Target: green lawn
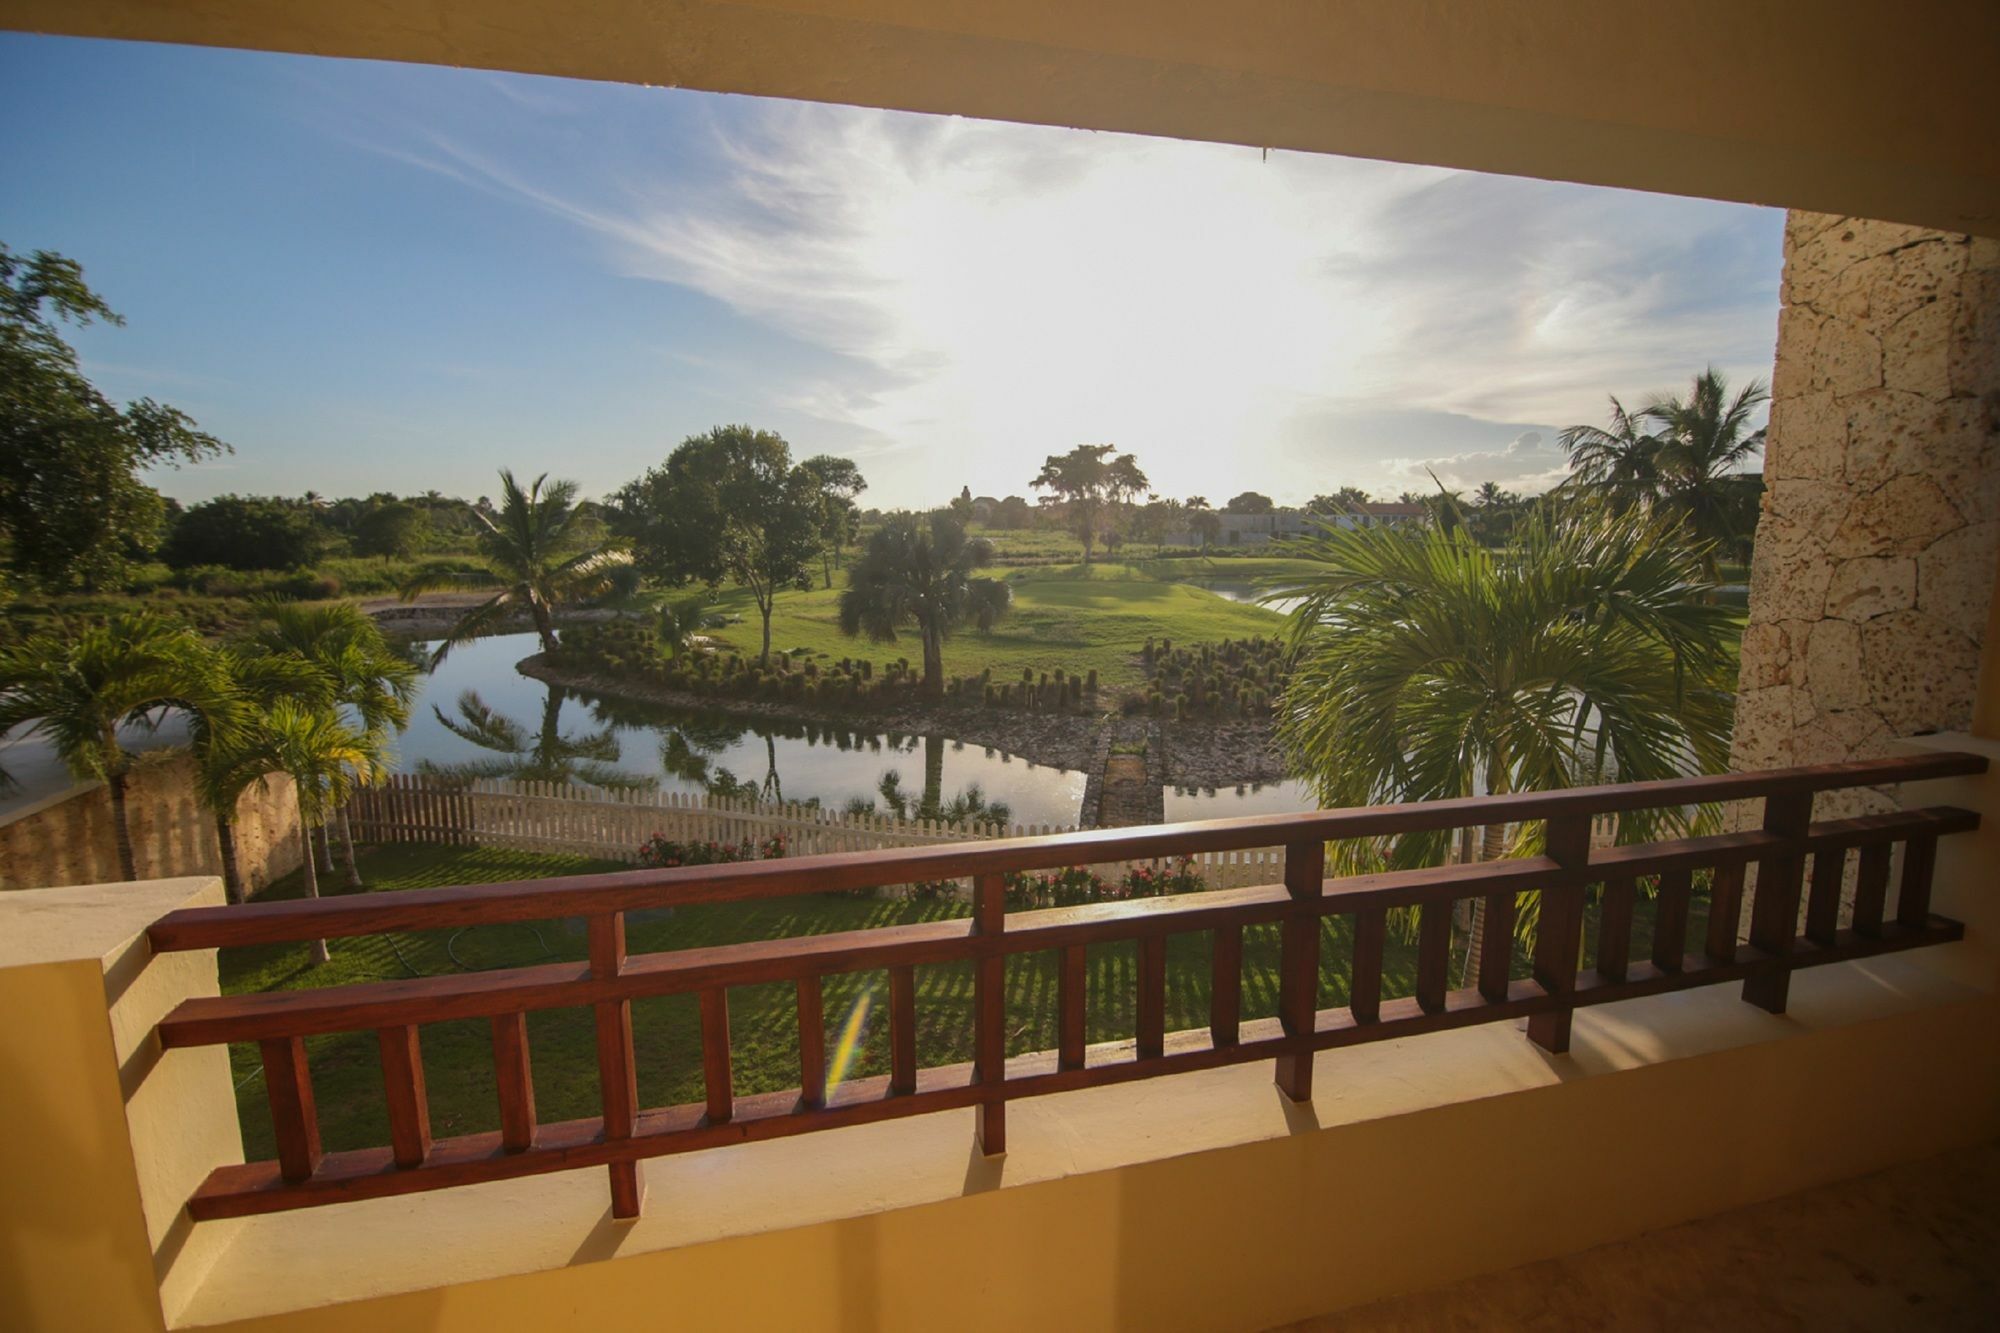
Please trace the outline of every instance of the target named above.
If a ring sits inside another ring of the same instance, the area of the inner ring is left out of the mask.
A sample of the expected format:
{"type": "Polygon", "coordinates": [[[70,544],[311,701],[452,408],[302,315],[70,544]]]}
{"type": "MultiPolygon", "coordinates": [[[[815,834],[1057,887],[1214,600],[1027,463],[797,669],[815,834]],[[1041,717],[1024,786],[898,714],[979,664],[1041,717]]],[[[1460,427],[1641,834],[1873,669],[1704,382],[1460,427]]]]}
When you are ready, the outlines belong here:
{"type": "MultiPolygon", "coordinates": [[[[410,933],[332,941],[332,962],[314,969],[303,945],[227,949],[221,955],[222,988],[228,994],[354,983],[585,958],[583,934],[567,922],[410,933]]],[[[628,940],[634,953],[875,927],[965,914],[964,904],[804,895],[762,902],[694,907],[628,920],[628,940]]],[[[376,1043],[370,1032],[308,1039],[323,1140],[332,1151],[389,1142],[376,1043]]],[[[371,891],[536,878],[623,868],[613,863],[497,850],[396,845],[362,853],[371,891]]],[[[427,1024],[421,1033],[434,1131],[442,1137],[498,1128],[488,1029],[484,1020],[427,1024]]],[[[795,991],[782,984],[732,988],[729,995],[736,1092],[746,1094],[798,1086],[795,991]]],[[[641,1103],[648,1107],[696,1102],[703,1097],[697,1003],[692,995],[635,1002],[634,1029],[641,1103]]],[[[533,1013],[529,1023],[538,1114],[550,1122],[598,1113],[593,1025],[588,1009],[533,1013]]],[[[918,1056],[924,1066],[972,1059],[972,968],[961,963],[917,968],[918,1056]]],[[[1033,953],[1008,960],[1008,1054],[1053,1049],[1057,1043],[1057,957],[1033,953]]],[[[1134,1029],[1135,947],[1097,946],[1089,951],[1088,1028],[1091,1041],[1129,1037],[1134,1029]]],[[[865,972],[826,977],[824,996],[829,1051],[848,1016],[866,996],[874,1008],[853,1076],[887,1073],[886,973],[865,972]]],[[[1169,939],[1166,1023],[1170,1031],[1206,1027],[1210,995],[1209,934],[1198,931],[1169,939]]],[[[257,1161],[274,1153],[257,1047],[231,1047],[247,1155],[257,1161]]],[[[1275,926],[1244,932],[1243,1017],[1274,1015],[1278,945],[1275,926]]],[[[1347,1001],[1352,920],[1333,916],[1323,926],[1319,1005],[1333,1008],[1347,1001]]],[[[1384,996],[1408,995],[1414,986],[1414,946],[1392,928],[1385,952],[1384,996]]],[[[1651,903],[1640,900],[1631,956],[1643,960],[1651,947],[1651,903]]],[[[264,898],[297,896],[297,876],[267,889],[264,898]]],[[[1706,910],[1698,896],[1689,941],[1700,940],[1706,910]]],[[[1527,975],[1527,958],[1517,950],[1515,975],[1527,975]]]]}
{"type": "MultiPolygon", "coordinates": [[[[1109,563],[1089,566],[1061,565],[998,571],[1014,588],[1015,605],[989,632],[964,628],[945,645],[945,666],[950,674],[971,675],[990,665],[996,678],[1015,678],[1024,669],[1085,673],[1096,668],[1105,687],[1140,684],[1144,677],[1136,657],[1148,635],[1189,643],[1279,633],[1284,617],[1259,607],[1229,601],[1203,589],[1154,575],[1148,567],[1109,563]]],[[[839,589],[780,593],[771,624],[774,651],[802,648],[831,657],[920,658],[920,647],[912,638],[884,646],[840,634],[837,621],[839,589]]],[[[727,588],[718,597],[718,609],[738,620],[715,636],[740,652],[755,653],[761,644],[761,621],[747,591],[727,588]]]]}

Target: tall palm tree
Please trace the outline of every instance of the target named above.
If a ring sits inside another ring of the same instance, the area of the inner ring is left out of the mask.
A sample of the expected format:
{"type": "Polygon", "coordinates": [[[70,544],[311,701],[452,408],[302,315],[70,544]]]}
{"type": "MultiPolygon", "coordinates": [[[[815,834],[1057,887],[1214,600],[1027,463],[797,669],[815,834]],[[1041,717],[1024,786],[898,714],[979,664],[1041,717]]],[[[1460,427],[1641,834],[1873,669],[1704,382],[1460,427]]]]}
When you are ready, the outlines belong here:
{"type": "Polygon", "coordinates": [[[1607,427],[1576,425],[1560,431],[1558,441],[1567,454],[1575,480],[1595,488],[1619,511],[1655,504],[1663,494],[1662,441],[1647,428],[1647,413],[1631,414],[1616,396],[1609,396],[1610,410],[1607,427]]]}
{"type": "MultiPolygon", "coordinates": [[[[1712,602],[1700,555],[1669,518],[1582,504],[1526,517],[1507,551],[1485,550],[1463,531],[1332,530],[1290,545],[1290,553],[1319,562],[1320,570],[1272,589],[1272,595],[1304,598],[1292,616],[1295,663],[1280,704],[1278,735],[1291,769],[1311,781],[1326,807],[1404,802],[1563,787],[1581,780],[1644,781],[1719,770],[1727,760],[1734,687],[1727,612],[1712,602]]],[[[1344,867],[1429,865],[1446,855],[1450,834],[1428,831],[1335,849],[1344,867]]],[[[1619,839],[1637,842],[1688,821],[1685,811],[1621,814],[1619,839]]],[[[1504,826],[1489,825],[1480,852],[1488,859],[1506,851],[1504,826]]]]}
{"type": "Polygon", "coordinates": [[[45,736],[76,779],[103,781],[109,796],[117,859],[124,880],[138,878],[127,810],[128,779],[135,756],[120,743],[122,726],[156,727],[167,713],[177,712],[225,735],[240,722],[236,695],[216,653],[191,630],[147,613],[114,615],[108,623],[65,637],[39,633],[0,654],[0,736],[18,727],[45,736]]]}
{"type": "Polygon", "coordinates": [[[466,690],[458,697],[455,718],[433,705],[437,721],[453,734],[486,751],[492,757],[452,763],[420,760],[418,772],[452,782],[500,779],[594,786],[606,790],[645,790],[656,786],[656,779],[616,768],[622,752],[614,727],[607,727],[578,737],[563,734],[560,714],[568,694],[559,687],[549,686],[539,729],[533,733],[516,721],[492,709],[475,690],[466,690]]]}
{"type": "Polygon", "coordinates": [[[1643,414],[1657,426],[1661,443],[1659,452],[1665,479],[1663,502],[1710,551],[1708,569],[1714,574],[1714,551],[1728,547],[1744,536],[1742,492],[1753,483],[1743,472],[1744,465],[1762,451],[1766,429],[1750,430],[1750,418],[1770,399],[1766,383],[1754,378],[1732,397],[1725,377],[1712,366],[1694,378],[1688,397],[1660,396],[1648,402],[1643,414]]]}
{"type": "Polygon", "coordinates": [[[509,615],[525,607],[532,617],[545,652],[557,648],[553,616],[557,604],[601,594],[608,586],[612,570],[631,563],[629,554],[591,542],[586,512],[577,506],[577,484],[563,480],[549,482],[545,473],[524,490],[509,470],[501,470],[502,496],[497,515],[473,508],[478,546],[490,566],[489,570],[422,573],[405,584],[400,593],[405,602],[429,590],[500,586],[494,596],[465,612],[432,657],[432,667],[444,659],[449,649],[494,628],[509,615]]]}
{"type": "MultiPolygon", "coordinates": [[[[418,667],[391,647],[372,618],[350,603],[303,604],[272,603],[264,605],[240,641],[246,650],[270,660],[291,659],[317,673],[325,683],[325,693],[334,706],[349,709],[359,721],[364,742],[375,755],[375,768],[385,773],[393,736],[406,728],[421,675],[418,667]]],[[[348,808],[343,801],[334,813],[343,849],[346,880],[350,887],[361,886],[348,808]]]]}
{"type": "Polygon", "coordinates": [[[845,635],[865,634],[875,642],[895,642],[899,629],[915,626],[922,642],[924,667],[922,686],[928,697],[941,697],[944,683],[942,645],[951,632],[969,618],[986,630],[1011,605],[1012,591],[1004,581],[974,575],[974,571],[992,563],[993,546],[986,538],[967,539],[963,525],[947,511],[936,511],[924,522],[913,515],[895,516],[874,533],[850,574],[850,583],[839,603],[839,626],[845,635]]]}
{"type": "MultiPolygon", "coordinates": [[[[306,896],[318,898],[319,888],[312,841],[312,830],[324,827],[332,811],[345,801],[355,785],[372,782],[379,771],[377,757],[363,732],[347,724],[336,713],[292,698],[280,698],[264,716],[253,760],[292,777],[297,801],[303,858],[302,871],[306,896]]],[[[328,951],[324,938],[312,941],[312,958],[319,964],[328,960],[328,951]]]]}

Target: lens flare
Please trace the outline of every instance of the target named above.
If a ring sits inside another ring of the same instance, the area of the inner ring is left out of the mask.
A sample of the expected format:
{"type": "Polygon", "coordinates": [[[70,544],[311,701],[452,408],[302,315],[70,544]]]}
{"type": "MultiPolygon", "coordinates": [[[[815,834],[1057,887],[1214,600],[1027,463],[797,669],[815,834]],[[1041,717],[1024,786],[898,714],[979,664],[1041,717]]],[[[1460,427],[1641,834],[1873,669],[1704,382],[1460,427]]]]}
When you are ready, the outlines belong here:
{"type": "Polygon", "coordinates": [[[829,1100],[845,1079],[851,1066],[857,1058],[866,1034],[868,1019],[872,1004],[872,992],[864,992],[851,1009],[843,1025],[828,1072],[826,1092],[829,1100]]]}

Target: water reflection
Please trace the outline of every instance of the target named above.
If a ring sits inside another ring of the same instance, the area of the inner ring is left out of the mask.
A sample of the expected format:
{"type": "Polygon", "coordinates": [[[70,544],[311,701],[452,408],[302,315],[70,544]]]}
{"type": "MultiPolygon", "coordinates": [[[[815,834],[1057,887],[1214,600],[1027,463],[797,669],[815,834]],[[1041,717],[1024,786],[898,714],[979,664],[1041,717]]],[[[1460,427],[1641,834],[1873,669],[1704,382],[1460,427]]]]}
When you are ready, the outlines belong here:
{"type": "Polygon", "coordinates": [[[896,734],[832,722],[778,719],[674,708],[547,686],[514,670],[515,662],[537,650],[533,634],[486,638],[457,648],[423,685],[435,706],[421,710],[400,744],[402,770],[582,783],[598,787],[635,786],[874,810],[878,813],[998,821],[995,806],[1020,823],[1074,824],[1086,779],[1081,772],[1034,765],[1006,752],[962,743],[950,737],[896,734]],[[477,702],[468,714],[467,694],[477,702]]]}

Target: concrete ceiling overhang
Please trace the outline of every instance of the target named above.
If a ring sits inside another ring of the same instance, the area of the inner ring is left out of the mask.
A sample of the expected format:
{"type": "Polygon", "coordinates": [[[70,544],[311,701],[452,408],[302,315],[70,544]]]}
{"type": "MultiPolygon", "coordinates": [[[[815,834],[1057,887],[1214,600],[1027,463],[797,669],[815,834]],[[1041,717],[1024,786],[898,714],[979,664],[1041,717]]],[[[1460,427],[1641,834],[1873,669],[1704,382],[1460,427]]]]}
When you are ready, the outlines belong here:
{"type": "Polygon", "coordinates": [[[1338,153],[1867,216],[2000,235],[2000,4],[1992,0],[1274,0],[1232,4],[1166,0],[446,0],[0,0],[0,25],[23,30],[478,67],[1338,153]]]}

